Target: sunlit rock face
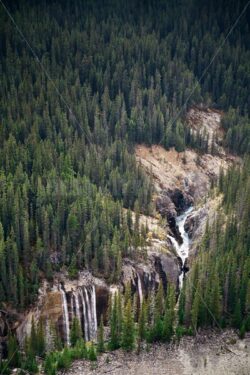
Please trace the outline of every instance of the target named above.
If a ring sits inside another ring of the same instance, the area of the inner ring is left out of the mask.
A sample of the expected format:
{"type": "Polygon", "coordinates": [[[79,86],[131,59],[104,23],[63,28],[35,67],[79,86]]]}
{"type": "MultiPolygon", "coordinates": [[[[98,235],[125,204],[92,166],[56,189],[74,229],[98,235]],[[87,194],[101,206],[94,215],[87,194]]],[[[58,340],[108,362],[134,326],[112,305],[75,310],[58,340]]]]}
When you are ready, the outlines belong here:
{"type": "Polygon", "coordinates": [[[103,280],[92,276],[91,272],[81,272],[76,280],[69,280],[65,275],[61,274],[56,275],[52,286],[45,282],[40,289],[38,300],[35,306],[25,314],[16,330],[18,339],[22,344],[27,335],[31,333],[32,319],[36,324],[39,320],[43,321],[46,327],[46,334],[49,335],[49,327],[52,325],[56,330],[63,343],[70,345],[70,331],[74,317],[79,320],[82,337],[87,341],[96,340],[98,323],[102,314],[106,324],[108,320],[108,315],[107,315],[110,296],[119,290],[124,293],[126,285],[130,284],[132,293],[139,307],[142,303],[143,299],[151,293],[155,293],[161,281],[165,290],[166,290],[169,281],[178,287],[178,280],[180,272],[180,266],[176,257],[169,252],[163,253],[159,253],[149,248],[147,261],[144,263],[140,263],[127,259],[123,262],[121,278],[116,285],[109,285],[103,280]]]}
{"type": "Polygon", "coordinates": [[[88,272],[79,273],[78,279],[72,281],[63,275],[57,275],[54,283],[52,286],[45,282],[40,290],[37,303],[26,315],[17,329],[17,336],[21,344],[25,337],[30,334],[33,319],[36,324],[41,319],[45,325],[53,326],[59,335],[63,343],[70,345],[70,328],[75,317],[79,320],[82,336],[86,341],[95,340],[97,332],[98,321],[103,313],[105,319],[108,306],[109,292],[109,288],[103,280],[94,277],[88,272]]]}
{"type": "Polygon", "coordinates": [[[142,297],[140,296],[148,296],[149,292],[157,290],[160,282],[162,283],[165,291],[169,282],[174,285],[178,286],[178,279],[180,272],[180,265],[178,259],[172,253],[168,252],[163,253],[157,252],[153,248],[148,251],[148,255],[147,264],[139,263],[134,262],[128,259],[125,260],[122,269],[121,282],[124,288],[126,284],[130,283],[132,291],[136,292],[138,293],[138,297],[141,301],[142,297]]]}

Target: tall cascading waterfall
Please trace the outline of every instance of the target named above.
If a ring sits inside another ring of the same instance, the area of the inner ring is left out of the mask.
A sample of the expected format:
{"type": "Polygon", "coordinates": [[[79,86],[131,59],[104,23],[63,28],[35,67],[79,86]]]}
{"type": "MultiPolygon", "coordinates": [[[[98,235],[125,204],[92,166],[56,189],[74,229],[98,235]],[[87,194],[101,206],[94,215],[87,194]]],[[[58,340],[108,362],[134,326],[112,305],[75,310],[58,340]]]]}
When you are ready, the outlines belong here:
{"type": "Polygon", "coordinates": [[[70,343],[70,329],[69,318],[69,314],[66,295],[60,284],[59,290],[60,289],[61,294],[62,298],[63,315],[64,331],[65,342],[69,347],[70,343]]]}
{"type": "Polygon", "coordinates": [[[96,293],[95,288],[93,285],[92,288],[91,298],[92,304],[92,315],[94,319],[94,334],[95,336],[98,328],[97,324],[97,320],[96,303],[96,293]]]}
{"type": "Polygon", "coordinates": [[[85,341],[88,334],[88,340],[93,340],[96,338],[97,330],[97,322],[96,301],[96,292],[94,284],[93,286],[89,288],[85,287],[83,289],[84,293],[82,294],[84,302],[85,308],[85,316],[86,324],[85,339],[85,341]]]}
{"type": "Polygon", "coordinates": [[[84,290],[80,289],[80,294],[82,305],[83,313],[84,329],[84,333],[85,341],[89,341],[90,337],[89,339],[88,321],[87,314],[86,305],[83,293],[83,291],[84,290]]]}
{"type": "Polygon", "coordinates": [[[96,338],[97,330],[97,322],[96,299],[96,290],[94,285],[90,287],[80,287],[76,290],[66,293],[70,294],[70,300],[69,309],[68,307],[66,294],[62,287],[60,285],[59,287],[62,297],[63,322],[64,332],[64,340],[66,345],[70,346],[70,326],[74,318],[76,318],[79,320],[80,328],[84,337],[86,341],[94,340],[96,338]]]}
{"type": "Polygon", "coordinates": [[[80,312],[79,301],[79,293],[75,292],[73,292],[73,294],[75,305],[75,315],[79,322],[81,329],[82,327],[81,316],[80,312]]]}
{"type": "Polygon", "coordinates": [[[179,231],[181,235],[183,241],[181,245],[178,244],[177,240],[173,237],[169,235],[168,237],[171,241],[179,257],[181,258],[182,262],[182,271],[179,277],[179,285],[180,289],[181,289],[183,285],[184,273],[183,266],[184,268],[185,261],[188,257],[189,249],[190,242],[188,234],[185,230],[184,226],[187,218],[190,213],[192,212],[193,208],[194,207],[190,207],[189,209],[185,211],[182,215],[178,216],[176,220],[176,224],[179,229],[179,231]]]}

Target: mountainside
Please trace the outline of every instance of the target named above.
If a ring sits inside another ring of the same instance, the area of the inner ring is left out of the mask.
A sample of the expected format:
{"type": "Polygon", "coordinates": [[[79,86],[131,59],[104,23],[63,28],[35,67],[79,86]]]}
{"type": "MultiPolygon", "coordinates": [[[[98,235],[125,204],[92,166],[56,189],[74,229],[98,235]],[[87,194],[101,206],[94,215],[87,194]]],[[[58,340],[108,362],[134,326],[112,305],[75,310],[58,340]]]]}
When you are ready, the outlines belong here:
{"type": "Polygon", "coordinates": [[[118,349],[142,351],[154,343],[163,342],[168,346],[187,335],[194,344],[202,329],[234,328],[242,339],[250,329],[249,155],[250,151],[250,24],[250,6],[243,1],[134,1],[45,1],[22,0],[18,2],[6,1],[0,5],[0,372],[7,374],[15,368],[31,373],[42,371],[50,375],[69,367],[73,360],[86,358],[95,361],[97,354],[118,349]]]}

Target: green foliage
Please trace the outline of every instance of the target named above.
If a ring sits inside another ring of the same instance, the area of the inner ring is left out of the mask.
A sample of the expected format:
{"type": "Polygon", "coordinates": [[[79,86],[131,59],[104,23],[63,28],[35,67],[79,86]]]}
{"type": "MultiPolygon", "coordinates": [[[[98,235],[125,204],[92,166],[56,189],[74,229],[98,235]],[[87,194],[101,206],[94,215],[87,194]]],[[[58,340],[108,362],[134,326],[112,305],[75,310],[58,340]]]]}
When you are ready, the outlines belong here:
{"type": "Polygon", "coordinates": [[[17,33],[11,32],[12,23],[3,11],[0,16],[0,54],[1,58],[0,95],[0,182],[0,300],[9,302],[21,310],[35,301],[41,276],[52,280],[54,271],[66,267],[71,277],[75,277],[80,268],[85,267],[114,281],[120,278],[122,257],[126,256],[143,257],[144,236],[140,232],[138,213],[150,213],[152,185],[136,162],[132,145],[140,143],[152,144],[157,143],[183,151],[187,144],[208,151],[208,141],[202,134],[192,135],[183,118],[172,121],[181,109],[184,115],[188,106],[202,102],[208,105],[214,103],[227,112],[223,119],[226,146],[234,152],[249,153],[249,80],[248,69],[249,57],[248,22],[245,14],[233,37],[226,40],[223,51],[200,82],[198,80],[224,38],[228,25],[233,23],[241,9],[241,5],[228,4],[226,13],[224,1],[218,3],[190,1],[187,6],[181,2],[155,2],[141,6],[138,1],[124,4],[121,0],[115,5],[94,0],[91,5],[77,1],[74,6],[68,1],[66,5],[53,1],[46,5],[26,0],[21,5],[13,4],[11,11],[14,19],[18,19],[24,35],[32,35],[30,42],[60,92],[72,109],[68,111],[49,80],[17,33]],[[135,226],[129,219],[124,220],[123,207],[136,210],[135,226]]]}
{"type": "Polygon", "coordinates": [[[246,331],[246,327],[244,322],[243,322],[240,328],[239,334],[239,338],[242,339],[246,338],[245,337],[246,331]]]}
{"type": "Polygon", "coordinates": [[[57,369],[68,369],[70,366],[72,362],[71,354],[71,350],[69,348],[65,347],[62,352],[58,353],[57,360],[57,369]]]}
{"type": "Polygon", "coordinates": [[[83,339],[81,339],[77,341],[74,347],[70,349],[71,357],[71,358],[75,360],[76,359],[82,359],[87,358],[88,354],[87,349],[85,343],[83,339]]]}
{"type": "Polygon", "coordinates": [[[103,315],[101,315],[100,324],[98,330],[98,340],[97,349],[99,353],[105,352],[104,351],[104,328],[103,319],[103,315]]]}
{"type": "Polygon", "coordinates": [[[121,296],[119,291],[117,294],[116,292],[114,296],[110,301],[110,308],[109,306],[110,315],[109,319],[110,323],[110,334],[109,347],[111,350],[115,350],[119,348],[120,346],[122,327],[122,319],[121,300],[121,296]]]}
{"type": "Polygon", "coordinates": [[[3,375],[9,375],[11,372],[10,368],[8,364],[8,361],[6,360],[2,360],[1,358],[0,363],[0,373],[3,375]]]}
{"type": "Polygon", "coordinates": [[[44,371],[46,375],[56,375],[57,369],[57,354],[55,353],[50,353],[45,357],[44,366],[44,371]]]}
{"type": "Polygon", "coordinates": [[[20,367],[21,363],[21,357],[16,337],[9,335],[8,338],[7,344],[8,356],[7,358],[8,366],[13,368],[16,367],[20,367]]]}
{"type": "Polygon", "coordinates": [[[250,204],[250,181],[249,158],[246,158],[241,169],[235,168],[228,171],[226,175],[221,174],[219,181],[219,189],[223,196],[223,203],[222,207],[226,215],[218,215],[212,227],[207,227],[198,257],[195,261],[185,283],[185,300],[180,300],[179,313],[181,319],[180,323],[188,326],[192,323],[194,331],[197,327],[216,326],[232,326],[243,331],[248,329],[248,323],[250,309],[249,298],[250,284],[249,280],[250,258],[250,235],[249,226],[250,204]]]}
{"type": "Polygon", "coordinates": [[[71,328],[70,333],[70,342],[72,347],[74,347],[79,340],[80,340],[82,336],[81,332],[81,328],[79,320],[77,317],[74,317],[73,319],[71,328]]]}
{"type": "Polygon", "coordinates": [[[178,325],[175,330],[175,334],[177,339],[178,340],[185,335],[192,336],[193,336],[193,332],[192,328],[187,328],[184,326],[178,325]]]}
{"type": "Polygon", "coordinates": [[[148,332],[147,329],[147,303],[145,299],[144,298],[139,313],[138,330],[137,349],[138,354],[140,351],[141,343],[142,341],[147,339],[148,332]]]}
{"type": "Polygon", "coordinates": [[[162,339],[165,341],[170,341],[174,332],[173,328],[174,324],[175,316],[175,310],[174,312],[176,302],[175,291],[175,287],[169,283],[167,293],[165,310],[163,328],[162,339]]]}
{"type": "Polygon", "coordinates": [[[135,334],[134,315],[132,310],[131,297],[127,302],[125,306],[123,319],[122,332],[122,336],[121,347],[125,350],[129,351],[133,349],[134,348],[135,340],[135,334]]]}
{"type": "Polygon", "coordinates": [[[34,358],[35,360],[35,356],[44,357],[45,353],[45,339],[44,326],[42,320],[39,321],[37,325],[35,325],[34,318],[35,317],[32,317],[31,330],[30,336],[26,337],[25,348],[25,352],[27,359],[27,364],[28,362],[32,368],[32,362],[34,358]]]}
{"type": "Polygon", "coordinates": [[[88,359],[91,361],[96,361],[97,358],[95,346],[94,346],[93,342],[92,342],[88,350],[88,359]]]}
{"type": "Polygon", "coordinates": [[[35,356],[30,352],[22,361],[22,367],[21,365],[22,370],[28,371],[31,374],[35,374],[39,371],[37,362],[35,356]]]}
{"type": "Polygon", "coordinates": [[[73,349],[64,348],[63,351],[59,352],[52,352],[48,354],[45,358],[44,363],[44,370],[45,374],[50,375],[54,375],[56,374],[58,370],[67,370],[70,366],[72,362],[72,353],[74,353],[73,349]]]}
{"type": "MultiPolygon", "coordinates": [[[[181,108],[183,115],[190,105],[202,103],[208,106],[212,103],[224,111],[223,122],[225,133],[224,145],[233,152],[243,154],[250,152],[249,97],[249,22],[245,13],[231,38],[226,40],[221,54],[214,60],[207,73],[199,79],[225,37],[228,28],[241,12],[243,2],[208,1],[170,2],[154,1],[141,6],[140,1],[111,3],[98,0],[90,2],[32,2],[26,0],[11,5],[12,18],[17,19],[24,34],[32,36],[30,42],[61,94],[62,100],[17,33],[12,32],[12,23],[3,11],[0,15],[0,300],[22,310],[35,302],[41,278],[52,280],[54,272],[64,268],[72,279],[84,267],[112,282],[120,280],[123,257],[145,258],[145,229],[140,227],[140,213],[151,213],[152,185],[136,162],[133,146],[140,143],[152,144],[157,143],[183,151],[187,145],[208,152],[208,134],[192,134],[181,115],[174,121],[181,108]],[[66,111],[65,99],[74,111],[66,111]],[[135,210],[135,220],[133,224],[131,210],[135,210]]],[[[250,330],[250,280],[249,188],[250,162],[246,157],[244,167],[228,171],[225,177],[221,172],[218,189],[223,195],[223,207],[226,218],[219,215],[214,226],[207,229],[199,253],[179,301],[179,324],[195,329],[218,324],[231,325],[241,330],[250,330]]],[[[156,296],[149,299],[139,312],[138,340],[170,340],[173,334],[174,316],[174,291],[168,291],[166,304],[162,286],[156,296]]],[[[135,338],[131,294],[126,294],[124,314],[120,293],[116,296],[110,309],[111,335],[109,345],[111,349],[133,347],[135,338]]],[[[73,348],[45,356],[45,372],[53,375],[59,367],[67,367],[72,357],[86,356],[86,350],[77,332],[77,323],[73,323],[71,335],[73,348]]],[[[27,341],[24,366],[31,372],[36,372],[35,355],[43,357],[46,353],[42,321],[36,326],[33,321],[30,336],[27,341]]],[[[8,356],[11,366],[19,366],[21,360],[16,341],[11,335],[8,339],[8,356]]],[[[61,348],[58,341],[52,350],[61,348]]],[[[103,340],[100,326],[100,348],[103,340]]],[[[215,152],[212,141],[211,153],[215,152]]]]}

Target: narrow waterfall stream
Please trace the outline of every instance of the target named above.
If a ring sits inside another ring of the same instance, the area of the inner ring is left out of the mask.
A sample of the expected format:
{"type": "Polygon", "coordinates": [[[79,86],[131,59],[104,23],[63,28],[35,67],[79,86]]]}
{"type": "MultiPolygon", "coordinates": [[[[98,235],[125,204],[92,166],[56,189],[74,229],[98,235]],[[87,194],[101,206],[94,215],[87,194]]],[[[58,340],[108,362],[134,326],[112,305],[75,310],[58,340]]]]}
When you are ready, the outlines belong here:
{"type": "Polygon", "coordinates": [[[182,262],[182,271],[179,277],[179,285],[180,289],[181,289],[183,285],[184,273],[183,266],[184,268],[185,261],[188,257],[190,241],[188,234],[185,230],[184,226],[187,218],[190,213],[192,212],[193,208],[194,207],[190,207],[181,215],[176,218],[176,223],[182,238],[183,242],[180,246],[176,239],[172,236],[168,236],[172,243],[179,257],[181,258],[182,262]]]}
{"type": "Polygon", "coordinates": [[[140,275],[141,274],[137,273],[138,283],[138,295],[139,293],[140,306],[142,306],[143,298],[142,286],[141,281],[140,275]]]}
{"type": "Polygon", "coordinates": [[[61,294],[62,298],[63,316],[64,325],[65,333],[65,341],[67,345],[68,347],[70,343],[70,332],[69,319],[69,315],[67,303],[66,294],[64,290],[63,290],[61,286],[59,287],[61,294]]]}

